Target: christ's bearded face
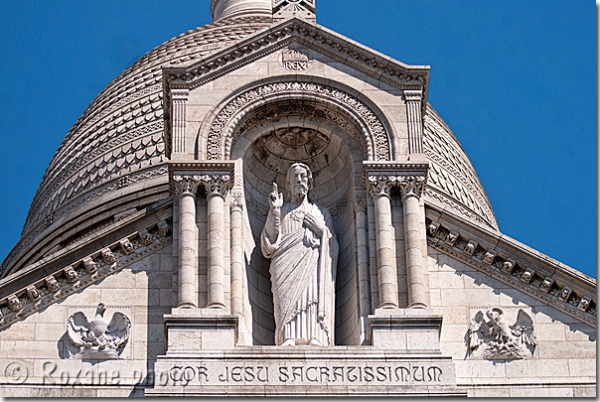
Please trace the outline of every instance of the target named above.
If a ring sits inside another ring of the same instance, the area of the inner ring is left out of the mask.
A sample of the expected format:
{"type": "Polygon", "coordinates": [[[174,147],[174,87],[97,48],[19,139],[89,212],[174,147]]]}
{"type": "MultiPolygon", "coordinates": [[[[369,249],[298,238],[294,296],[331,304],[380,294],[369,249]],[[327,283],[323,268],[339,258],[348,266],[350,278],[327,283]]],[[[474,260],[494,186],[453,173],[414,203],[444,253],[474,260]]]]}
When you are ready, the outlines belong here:
{"type": "Polygon", "coordinates": [[[303,199],[307,195],[309,187],[309,182],[308,173],[306,169],[300,166],[295,166],[292,168],[290,184],[293,197],[299,200],[303,199]]]}

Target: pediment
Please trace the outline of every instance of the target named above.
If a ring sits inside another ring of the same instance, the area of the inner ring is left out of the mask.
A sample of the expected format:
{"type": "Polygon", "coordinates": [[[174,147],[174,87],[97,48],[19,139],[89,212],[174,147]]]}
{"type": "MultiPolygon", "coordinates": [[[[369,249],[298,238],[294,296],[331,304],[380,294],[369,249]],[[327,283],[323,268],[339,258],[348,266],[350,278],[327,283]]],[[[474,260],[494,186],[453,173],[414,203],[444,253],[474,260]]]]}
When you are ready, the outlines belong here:
{"type": "Polygon", "coordinates": [[[522,293],[540,301],[546,305],[577,319],[595,328],[596,324],[596,280],[505,235],[474,224],[447,210],[443,210],[431,205],[426,206],[426,223],[427,245],[435,250],[471,267],[480,272],[522,293]]]}
{"type": "Polygon", "coordinates": [[[351,75],[354,70],[357,76],[362,76],[377,82],[383,83],[400,91],[411,90],[419,91],[421,108],[424,114],[427,103],[427,96],[429,77],[429,66],[411,66],[392,59],[346,38],[321,26],[294,18],[261,31],[235,44],[185,66],[163,67],[163,82],[165,117],[166,153],[168,157],[171,152],[171,118],[174,99],[186,98],[190,91],[244,67],[257,60],[277,54],[278,59],[283,68],[282,75],[306,78],[310,81],[311,73],[305,73],[305,66],[318,57],[342,65],[351,75]]]}
{"type": "Polygon", "coordinates": [[[269,29],[260,32],[205,58],[184,66],[163,68],[165,83],[165,90],[175,87],[194,88],[255,60],[294,44],[302,46],[342,63],[400,89],[411,88],[423,89],[423,103],[426,104],[429,75],[429,66],[408,65],[390,58],[325,28],[293,17],[269,29]]]}

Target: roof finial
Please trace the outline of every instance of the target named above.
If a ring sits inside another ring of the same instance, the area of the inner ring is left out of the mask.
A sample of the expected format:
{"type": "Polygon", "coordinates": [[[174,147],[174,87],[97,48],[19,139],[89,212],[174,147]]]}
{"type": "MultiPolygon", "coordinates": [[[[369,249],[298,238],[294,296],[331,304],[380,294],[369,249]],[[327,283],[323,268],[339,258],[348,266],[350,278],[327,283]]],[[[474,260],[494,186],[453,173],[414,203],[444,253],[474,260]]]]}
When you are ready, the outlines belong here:
{"type": "Polygon", "coordinates": [[[316,0],[272,0],[273,11],[273,19],[281,19],[298,18],[314,22],[316,21],[316,0]]]}

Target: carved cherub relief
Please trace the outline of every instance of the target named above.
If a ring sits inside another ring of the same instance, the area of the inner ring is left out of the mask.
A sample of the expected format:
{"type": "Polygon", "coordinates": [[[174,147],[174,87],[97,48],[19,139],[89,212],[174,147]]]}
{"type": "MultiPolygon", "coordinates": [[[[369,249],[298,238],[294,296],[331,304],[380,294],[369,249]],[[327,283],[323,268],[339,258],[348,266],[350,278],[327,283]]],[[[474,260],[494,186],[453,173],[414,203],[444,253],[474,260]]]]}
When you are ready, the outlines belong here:
{"type": "Polygon", "coordinates": [[[119,312],[115,312],[109,322],[103,317],[106,310],[105,304],[100,303],[96,310],[95,316],[89,321],[83,312],[76,312],[69,317],[67,324],[67,330],[68,340],[65,349],[64,357],[70,358],[93,359],[118,359],[129,339],[131,330],[131,321],[127,316],[119,312]]]}
{"type": "Polygon", "coordinates": [[[511,325],[504,312],[501,308],[496,307],[487,310],[484,315],[483,311],[478,311],[472,320],[468,332],[468,355],[471,356],[477,354],[486,359],[495,360],[507,360],[520,359],[531,357],[537,344],[534,332],[533,319],[523,309],[519,309],[517,315],[515,323],[511,325]]]}

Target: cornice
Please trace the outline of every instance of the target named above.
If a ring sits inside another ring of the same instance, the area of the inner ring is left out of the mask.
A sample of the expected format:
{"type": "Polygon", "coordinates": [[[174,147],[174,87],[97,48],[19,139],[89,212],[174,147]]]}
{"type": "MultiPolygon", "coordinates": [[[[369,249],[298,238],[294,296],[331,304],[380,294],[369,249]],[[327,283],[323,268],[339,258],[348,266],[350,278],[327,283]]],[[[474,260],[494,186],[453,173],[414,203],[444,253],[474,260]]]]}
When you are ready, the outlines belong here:
{"type": "Polygon", "coordinates": [[[390,174],[415,173],[426,174],[429,169],[429,162],[424,159],[421,161],[408,161],[404,162],[400,161],[363,161],[363,171],[375,174],[390,174]]]}
{"type": "Polygon", "coordinates": [[[0,297],[0,330],[8,327],[14,323],[91,285],[98,283],[108,276],[118,272],[133,263],[171,244],[172,240],[170,225],[165,220],[161,220],[156,223],[132,233],[106,246],[101,246],[94,252],[84,256],[71,263],[45,274],[45,278],[36,280],[32,283],[24,281],[19,281],[19,289],[7,295],[3,288],[0,297]]]}
{"type": "Polygon", "coordinates": [[[447,211],[441,211],[427,204],[426,211],[426,221],[427,243],[430,247],[464,263],[487,275],[595,328],[596,324],[596,284],[595,280],[497,232],[492,232],[484,228],[476,226],[447,211]]]}

